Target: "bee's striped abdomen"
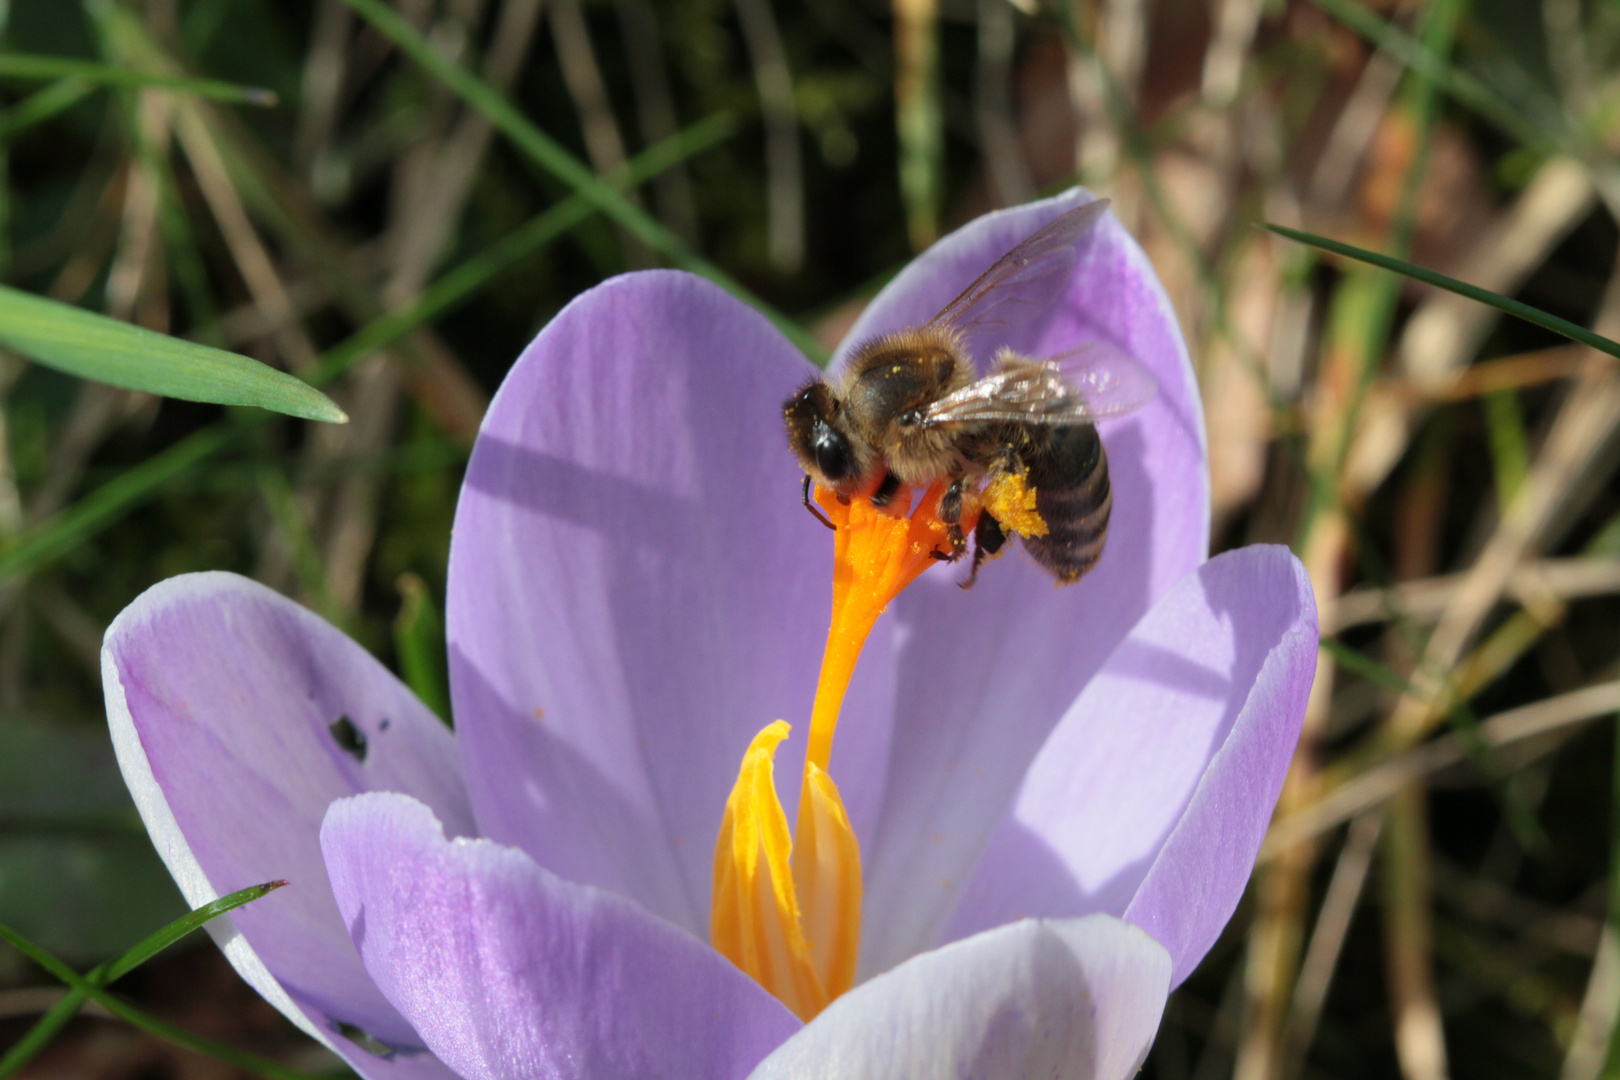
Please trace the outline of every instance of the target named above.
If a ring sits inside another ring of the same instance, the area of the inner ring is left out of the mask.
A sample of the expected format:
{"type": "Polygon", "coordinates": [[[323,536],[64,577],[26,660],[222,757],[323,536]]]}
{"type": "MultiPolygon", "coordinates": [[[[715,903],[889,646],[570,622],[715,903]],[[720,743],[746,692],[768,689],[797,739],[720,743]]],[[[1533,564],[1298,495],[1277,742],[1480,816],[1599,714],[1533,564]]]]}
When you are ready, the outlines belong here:
{"type": "Polygon", "coordinates": [[[1087,424],[1045,428],[1025,453],[1029,482],[1036,492],[1036,509],[1049,527],[1045,537],[1023,537],[1024,548],[1061,583],[1074,583],[1094,566],[1101,555],[1107,534],[1112,502],[1106,454],[1094,426],[1087,424]]]}

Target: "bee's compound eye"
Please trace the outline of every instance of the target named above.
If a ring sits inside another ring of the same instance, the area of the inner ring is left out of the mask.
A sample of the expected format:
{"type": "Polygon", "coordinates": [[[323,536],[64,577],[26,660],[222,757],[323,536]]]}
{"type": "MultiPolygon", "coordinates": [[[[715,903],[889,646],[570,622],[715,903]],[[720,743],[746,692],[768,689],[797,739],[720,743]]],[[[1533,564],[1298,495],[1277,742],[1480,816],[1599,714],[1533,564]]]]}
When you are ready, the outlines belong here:
{"type": "Polygon", "coordinates": [[[847,477],[854,469],[854,456],[848,438],[825,421],[818,420],[814,425],[811,435],[811,452],[817,467],[829,482],[837,482],[847,477]]]}

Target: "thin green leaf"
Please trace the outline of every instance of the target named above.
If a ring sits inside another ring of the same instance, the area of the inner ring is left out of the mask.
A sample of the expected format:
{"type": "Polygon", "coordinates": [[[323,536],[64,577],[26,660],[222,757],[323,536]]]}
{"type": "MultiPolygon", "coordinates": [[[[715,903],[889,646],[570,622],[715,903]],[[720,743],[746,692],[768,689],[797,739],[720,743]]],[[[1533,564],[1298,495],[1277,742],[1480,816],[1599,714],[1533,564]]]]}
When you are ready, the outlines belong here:
{"type": "Polygon", "coordinates": [[[404,52],[503,132],[518,149],[566,184],[641,241],[684,268],[709,279],[766,315],[795,345],[818,363],[825,364],[826,351],[806,329],[766,304],[735,279],[691,249],[663,225],[625,198],[616,186],[596,174],[552,138],[526,119],[516,107],[467,69],[444,56],[402,16],[380,0],[344,0],[352,8],[404,52]]]}
{"type": "MultiPolygon", "coordinates": [[[[1507,772],[1501,765],[1493,749],[1480,733],[1478,717],[1466,702],[1457,700],[1447,712],[1448,723],[1471,762],[1491,786],[1507,823],[1520,843],[1529,851],[1549,850],[1550,840],[1535,815],[1508,783],[1507,772]]],[[[1319,645],[1342,668],[1382,687],[1404,694],[1414,695],[1418,692],[1407,679],[1385,665],[1332,638],[1322,638],[1319,645]]]]}
{"type": "Polygon", "coordinates": [[[162,88],[235,104],[274,106],[278,99],[272,90],[211,79],[161,75],[74,58],[15,53],[0,53],[0,76],[33,79],[72,78],[103,85],[162,88]]]}
{"type": "Polygon", "coordinates": [[[23,575],[60,555],[121,518],[131,510],[155,495],[158,490],[224,446],[237,432],[237,428],[222,423],[198,431],[130,469],[74,502],[71,506],[19,540],[16,545],[0,555],[0,580],[23,575]]]}
{"type": "Polygon", "coordinates": [[[921,251],[937,240],[939,207],[942,200],[944,165],[944,126],[940,75],[938,11],[932,4],[896,5],[894,26],[897,73],[895,82],[896,128],[899,146],[899,184],[907,218],[908,232],[914,251],[921,251]]]}
{"type": "Polygon", "coordinates": [[[348,417],[329,398],[298,378],[243,356],[155,332],[16,289],[0,286],[0,341],[43,364],[83,378],[185,400],[258,407],[305,419],[344,423],[348,417]]]}
{"type": "Polygon", "coordinates": [[[1481,402],[1484,411],[1499,507],[1508,507],[1529,473],[1531,455],[1530,442],[1518,396],[1514,390],[1502,390],[1482,395],[1481,402]]]}
{"type": "MultiPolygon", "coordinates": [[[[1330,340],[1324,349],[1345,359],[1345,395],[1334,396],[1335,406],[1312,431],[1308,443],[1309,503],[1302,519],[1297,550],[1304,551],[1318,530],[1339,517],[1342,509],[1339,481],[1368,393],[1374,381],[1394,325],[1400,290],[1399,279],[1359,269],[1346,275],[1335,290],[1330,317],[1330,340]]],[[[1406,257],[1416,223],[1420,190],[1428,170],[1432,135],[1440,104],[1436,79],[1428,69],[1414,69],[1403,85],[1395,111],[1412,126],[1413,152],[1403,167],[1397,202],[1385,242],[1390,257],[1406,257]]],[[[1455,31],[1467,0],[1435,0],[1424,5],[1418,18],[1421,46],[1442,66],[1448,61],[1455,44],[1455,31]]]]}
{"type": "Polygon", "coordinates": [[[197,908],[152,934],[107,966],[107,983],[115,981],[218,916],[245,905],[288,885],[286,880],[274,880],[242,889],[210,902],[197,908]]]}
{"type": "Polygon", "coordinates": [[[1388,667],[1353,649],[1336,639],[1323,637],[1320,641],[1320,647],[1331,656],[1338,666],[1379,686],[1404,694],[1417,694],[1416,690],[1409,681],[1388,667]]]}
{"type": "Polygon", "coordinates": [[[1620,343],[1529,305],[1401,260],[1311,234],[1270,223],[1260,223],[1261,227],[1300,243],[1397,273],[1482,303],[1564,336],[1614,357],[1620,358],[1620,343]]]}
{"type": "Polygon", "coordinates": [[[1435,81],[1450,97],[1493,123],[1527,147],[1544,153],[1559,150],[1575,152],[1570,139],[1557,137],[1521,114],[1519,109],[1482,81],[1436,55],[1424,44],[1357,0],[1310,0],[1313,4],[1386,52],[1406,67],[1435,81]]]}
{"type": "Polygon", "coordinates": [[[9,141],[25,130],[54,116],[78,103],[93,92],[94,87],[86,82],[72,78],[65,78],[30,95],[0,115],[0,141],[9,141]]]}
{"type": "Polygon", "coordinates": [[[448,724],[451,717],[446,668],[446,643],[442,621],[431,594],[419,575],[407,572],[399,577],[398,586],[403,603],[393,625],[394,640],[401,676],[418,698],[448,724]]]}
{"type": "Polygon", "coordinates": [[[348,614],[332,597],[326,570],[326,564],[304,508],[279,462],[267,456],[258,470],[258,490],[269,513],[272,525],[288,555],[294,572],[311,606],[330,622],[349,632],[353,631],[348,614]]]}
{"type": "MultiPolygon", "coordinates": [[[[310,380],[316,385],[324,385],[361,359],[464,301],[501,272],[591,216],[597,207],[583,195],[575,195],[547,209],[486,249],[439,277],[411,302],[376,319],[324,353],[310,380]]],[[[608,181],[624,188],[639,186],[689,157],[723,140],[736,130],[736,118],[723,112],[702,120],[637,155],[608,181]]]]}
{"type": "MultiPolygon", "coordinates": [[[[26,575],[119,520],[227,444],[244,429],[241,423],[205,428],[107,482],[37,528],[0,556],[0,580],[26,575]]],[[[576,196],[550,209],[440,278],[409,305],[380,318],[325,353],[310,381],[320,384],[330,380],[367,353],[392,342],[439,313],[454,306],[522,257],[590,214],[593,203],[576,196]]],[[[735,119],[721,114],[699,122],[633,158],[615,182],[639,184],[735,131],[735,119]]]]}
{"type": "Polygon", "coordinates": [[[93,983],[6,925],[0,923],[0,939],[11,945],[58,980],[106,1008],[112,1014],[146,1032],[189,1050],[221,1061],[269,1080],[308,1080],[304,1075],[267,1058],[199,1036],[150,1015],[93,983]]]}
{"type": "Polygon", "coordinates": [[[0,1060],[0,1080],[12,1075],[34,1058],[78,1011],[91,995],[90,987],[98,988],[108,985],[217,916],[253,901],[287,884],[283,881],[273,881],[240,890],[195,909],[145,939],[116,960],[96,967],[83,978],[87,988],[70,988],[0,1060]]]}

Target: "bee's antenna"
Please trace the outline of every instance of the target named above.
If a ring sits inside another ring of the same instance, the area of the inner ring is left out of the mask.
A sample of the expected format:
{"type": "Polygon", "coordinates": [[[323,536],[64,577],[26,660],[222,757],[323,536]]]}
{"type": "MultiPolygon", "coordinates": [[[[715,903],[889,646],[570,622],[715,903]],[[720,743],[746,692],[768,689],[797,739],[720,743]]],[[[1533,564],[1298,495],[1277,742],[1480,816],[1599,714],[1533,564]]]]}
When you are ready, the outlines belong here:
{"type": "Polygon", "coordinates": [[[828,528],[836,532],[836,526],[811,502],[810,493],[812,479],[807,473],[803,480],[802,494],[804,507],[818,520],[828,528]]]}

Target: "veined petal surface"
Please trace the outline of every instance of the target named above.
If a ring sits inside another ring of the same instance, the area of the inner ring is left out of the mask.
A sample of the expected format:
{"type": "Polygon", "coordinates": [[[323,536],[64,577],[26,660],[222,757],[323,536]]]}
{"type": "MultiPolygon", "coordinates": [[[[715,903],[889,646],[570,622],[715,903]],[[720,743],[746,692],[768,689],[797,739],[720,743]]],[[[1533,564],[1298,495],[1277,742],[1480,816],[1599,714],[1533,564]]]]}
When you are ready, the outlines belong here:
{"type": "Polygon", "coordinates": [[[193,907],[249,885],[284,877],[291,885],[209,924],[209,931],[244,978],[302,1028],[337,1050],[367,1077],[443,1078],[450,1076],[367,977],[332,898],[318,839],[321,820],[333,799],[377,789],[408,792],[430,804],[456,834],[471,833],[473,822],[451,733],[404,686],[347,636],[303,608],[257,583],[223,572],[176,577],[151,588],[121,613],[107,632],[101,659],[111,734],[124,776],[160,855],[193,907]],[[345,1023],[395,1050],[387,1058],[374,1056],[340,1034],[345,1023]]]}
{"type": "MultiPolygon", "coordinates": [[[[679,272],[655,271],[617,277],[579,296],[542,331],[507,377],[487,414],[467,471],[452,538],[448,609],[452,689],[460,743],[482,835],[519,846],[559,877],[612,889],[698,935],[707,927],[714,838],[740,758],[757,730],[779,718],[797,729],[782,758],[797,775],[831,603],[831,536],[800,505],[800,474],[783,435],[782,403],[814,370],[766,320],[707,281],[679,272]]],[[[850,692],[855,702],[889,693],[880,664],[850,692]]],[[[860,777],[850,776],[851,814],[862,804],[860,777]]],[[[880,743],[867,786],[882,780],[880,743]]],[[[783,785],[789,815],[798,785],[783,785]]]]}
{"type": "MultiPolygon", "coordinates": [[[[1052,355],[1101,339],[1135,356],[1159,383],[1156,399],[1135,413],[1100,424],[1113,484],[1113,509],[1107,547],[1097,567],[1077,585],[1060,588],[1020,550],[986,566],[972,592],[956,589],[961,567],[936,567],[903,594],[873,636],[896,650],[895,704],[877,828],[862,837],[868,865],[864,973],[879,971],[937,941],[976,861],[1040,748],[1070,704],[1155,599],[1206,557],[1209,522],[1208,479],[1201,408],[1186,349],[1169,302],[1140,248],[1111,214],[1105,214],[1082,245],[1072,279],[1044,318],[976,341],[982,352],[1007,343],[1035,355],[1052,355]]],[[[850,335],[849,343],[929,319],[1002,254],[1053,218],[1091,198],[1078,191],[977,219],[921,255],[873,302],[850,335]]],[[[852,712],[838,733],[845,740],[862,721],[852,712]]]]}
{"type": "Polygon", "coordinates": [[[1166,951],[1138,928],[1103,915],[1083,919],[1017,922],[916,957],[848,992],[767,1058],[749,1080],[1047,1080],[1127,1080],[1136,1073],[1153,1041],[1169,989],[1170,959],[1166,951]]]}
{"type": "Polygon", "coordinates": [[[1080,696],[1041,750],[967,888],[948,935],[958,936],[1024,916],[1062,917],[1100,911],[1122,916],[1145,928],[1171,951],[1178,985],[1208,951],[1241,897],[1293,752],[1316,664],[1317,624],[1313,593],[1304,569],[1285,547],[1255,546],[1220,555],[1186,576],[1142,619],[1080,696]]]}
{"type": "Polygon", "coordinates": [[[737,1080],[801,1025],[780,1002],[706,945],[610,892],[560,881],[519,850],[486,840],[447,840],[429,808],[405,796],[375,793],[337,802],[328,814],[321,836],[339,907],[366,965],[383,992],[413,1023],[436,1053],[466,1080],[531,1080],[535,1077],[631,1080],[737,1080]]]}

